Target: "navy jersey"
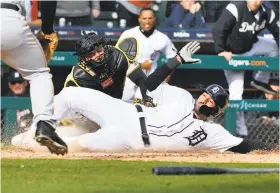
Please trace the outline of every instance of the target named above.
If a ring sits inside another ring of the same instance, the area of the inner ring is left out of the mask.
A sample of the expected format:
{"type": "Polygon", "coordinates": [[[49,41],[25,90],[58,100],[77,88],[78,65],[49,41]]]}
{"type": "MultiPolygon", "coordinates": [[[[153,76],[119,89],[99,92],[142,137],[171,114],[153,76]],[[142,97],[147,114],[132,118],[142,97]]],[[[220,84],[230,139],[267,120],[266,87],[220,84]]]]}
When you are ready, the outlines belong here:
{"type": "Polygon", "coordinates": [[[254,13],[248,8],[246,0],[241,2],[233,2],[229,4],[223,12],[218,20],[215,24],[213,28],[213,34],[215,50],[218,53],[225,51],[229,51],[235,54],[239,54],[244,53],[250,50],[255,42],[259,41],[258,40],[257,36],[263,29],[267,28],[273,35],[278,45],[279,45],[279,22],[273,10],[262,4],[257,12],[254,13]]]}

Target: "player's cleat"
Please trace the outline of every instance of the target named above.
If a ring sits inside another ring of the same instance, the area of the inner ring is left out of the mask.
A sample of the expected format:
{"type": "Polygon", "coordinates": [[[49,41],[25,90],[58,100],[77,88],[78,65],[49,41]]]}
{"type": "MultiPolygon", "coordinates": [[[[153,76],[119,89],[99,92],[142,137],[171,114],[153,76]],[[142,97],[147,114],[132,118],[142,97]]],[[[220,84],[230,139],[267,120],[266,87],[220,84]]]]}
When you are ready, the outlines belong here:
{"type": "Polygon", "coordinates": [[[250,84],[252,84],[250,85],[258,89],[259,90],[260,90],[269,94],[277,94],[277,92],[271,89],[269,85],[255,80],[253,82],[252,80],[250,84]]]}
{"type": "Polygon", "coordinates": [[[51,125],[44,121],[39,121],[37,124],[37,129],[35,135],[35,139],[40,145],[45,146],[48,148],[51,153],[54,153],[58,155],[60,154],[63,155],[67,153],[68,153],[68,148],[66,143],[59,137],[55,131],[55,130],[51,125]]]}

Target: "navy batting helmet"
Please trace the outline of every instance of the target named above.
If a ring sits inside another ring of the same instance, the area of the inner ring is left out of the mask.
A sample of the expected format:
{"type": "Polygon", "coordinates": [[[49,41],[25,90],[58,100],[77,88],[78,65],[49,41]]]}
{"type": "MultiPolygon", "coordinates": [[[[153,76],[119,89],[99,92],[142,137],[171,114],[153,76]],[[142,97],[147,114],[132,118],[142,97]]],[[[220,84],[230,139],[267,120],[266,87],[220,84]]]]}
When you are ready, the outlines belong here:
{"type": "Polygon", "coordinates": [[[205,105],[202,105],[199,110],[199,112],[207,116],[215,116],[219,115],[222,111],[224,111],[227,106],[228,102],[228,94],[222,86],[216,84],[212,84],[206,88],[202,88],[202,90],[211,96],[211,97],[214,101],[216,105],[214,108],[211,108],[205,105]]]}

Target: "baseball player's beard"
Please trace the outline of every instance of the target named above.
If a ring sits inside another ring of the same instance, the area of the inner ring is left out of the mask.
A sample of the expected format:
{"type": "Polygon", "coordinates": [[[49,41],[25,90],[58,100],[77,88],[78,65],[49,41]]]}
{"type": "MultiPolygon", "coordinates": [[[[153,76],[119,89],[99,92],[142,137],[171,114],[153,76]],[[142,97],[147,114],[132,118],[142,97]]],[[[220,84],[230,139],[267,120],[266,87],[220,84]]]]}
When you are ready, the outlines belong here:
{"type": "Polygon", "coordinates": [[[198,105],[196,102],[194,109],[194,113],[196,117],[200,120],[207,120],[208,116],[205,115],[200,112],[199,109],[200,109],[202,105],[198,105]]]}

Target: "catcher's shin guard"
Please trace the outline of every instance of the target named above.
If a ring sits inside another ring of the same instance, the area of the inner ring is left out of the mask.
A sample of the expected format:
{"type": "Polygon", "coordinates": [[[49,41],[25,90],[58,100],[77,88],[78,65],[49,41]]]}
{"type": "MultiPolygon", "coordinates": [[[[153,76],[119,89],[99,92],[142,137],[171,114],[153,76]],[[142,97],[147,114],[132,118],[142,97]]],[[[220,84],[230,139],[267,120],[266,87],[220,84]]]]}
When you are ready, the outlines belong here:
{"type": "Polygon", "coordinates": [[[54,153],[58,155],[60,154],[63,155],[67,153],[68,153],[68,148],[66,143],[56,134],[55,130],[51,125],[44,121],[40,121],[37,123],[37,127],[35,135],[35,140],[40,144],[47,147],[51,153],[54,153]]]}

